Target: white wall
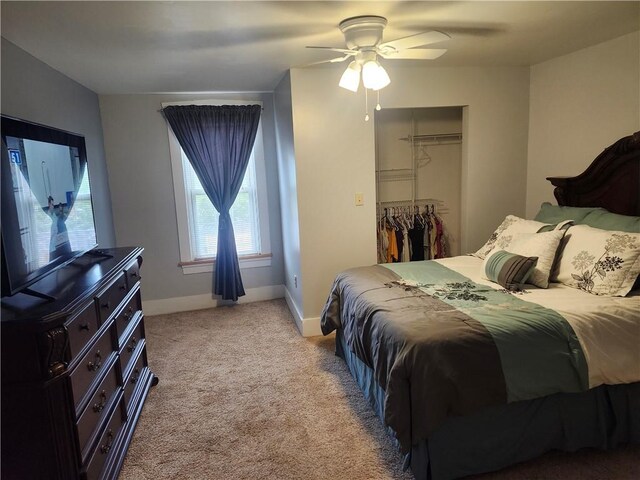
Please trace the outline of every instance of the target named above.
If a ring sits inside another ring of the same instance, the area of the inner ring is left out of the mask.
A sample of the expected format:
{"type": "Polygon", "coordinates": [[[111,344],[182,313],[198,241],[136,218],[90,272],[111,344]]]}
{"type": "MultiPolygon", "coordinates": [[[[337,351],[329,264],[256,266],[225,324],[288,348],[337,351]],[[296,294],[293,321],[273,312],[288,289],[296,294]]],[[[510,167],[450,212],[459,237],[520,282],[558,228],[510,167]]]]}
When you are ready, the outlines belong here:
{"type": "Polygon", "coordinates": [[[315,318],[319,315],[335,274],[341,270],[353,266],[374,264],[376,259],[375,216],[374,134],[373,122],[363,122],[363,106],[348,91],[338,88],[334,69],[292,69],[291,76],[294,138],[297,182],[299,231],[301,259],[302,303],[301,312],[304,318],[315,318]],[[364,194],[364,206],[354,206],[354,195],[357,191],[364,194]]]}
{"type": "MultiPolygon", "coordinates": [[[[170,156],[167,123],[159,112],[162,103],[203,99],[226,98],[251,101],[256,100],[263,102],[262,122],[266,168],[272,260],[271,266],[240,270],[248,298],[250,289],[281,292],[283,281],[283,268],[274,123],[273,98],[271,93],[244,93],[240,94],[162,94],[106,95],[100,96],[100,106],[104,127],[105,149],[108,160],[116,236],[119,245],[139,245],[145,247],[143,294],[145,301],[173,299],[170,303],[182,306],[181,299],[192,299],[193,309],[216,305],[213,301],[203,302],[203,298],[211,297],[213,282],[212,272],[184,275],[178,264],[180,260],[177,224],[170,156]],[[278,285],[279,289],[269,288],[278,285]]],[[[166,301],[158,306],[160,312],[167,305],[166,301]]],[[[264,298],[261,293],[257,298],[264,298]]]]}
{"type": "Polygon", "coordinates": [[[101,248],[116,246],[110,192],[103,142],[103,135],[97,94],[50,67],[2,37],[1,44],[2,69],[1,86],[2,114],[80,134],[85,137],[98,243],[101,248]]]}
{"type": "Polygon", "coordinates": [[[528,156],[527,199],[526,212],[529,217],[534,216],[543,201],[555,202],[552,185],[544,179],[549,176],[573,176],[581,173],[602,150],[620,138],[640,130],[640,32],[635,32],[610,41],[541,63],[531,67],[530,94],[530,122],[528,156]]]}
{"type": "MultiPolygon", "coordinates": [[[[292,69],[291,75],[294,139],[298,197],[302,281],[304,285],[302,314],[306,318],[318,317],[336,273],[350,267],[376,263],[375,212],[375,151],[373,121],[364,122],[364,93],[354,94],[337,86],[343,68],[292,69]],[[364,193],[365,206],[354,207],[355,192],[364,193]]],[[[463,180],[464,202],[461,209],[462,252],[474,250],[484,243],[493,230],[509,213],[524,215],[525,206],[526,167],[529,91],[529,69],[525,67],[503,68],[442,68],[393,66],[388,68],[393,83],[383,90],[381,101],[385,108],[464,106],[463,131],[466,146],[463,150],[463,180]]]]}

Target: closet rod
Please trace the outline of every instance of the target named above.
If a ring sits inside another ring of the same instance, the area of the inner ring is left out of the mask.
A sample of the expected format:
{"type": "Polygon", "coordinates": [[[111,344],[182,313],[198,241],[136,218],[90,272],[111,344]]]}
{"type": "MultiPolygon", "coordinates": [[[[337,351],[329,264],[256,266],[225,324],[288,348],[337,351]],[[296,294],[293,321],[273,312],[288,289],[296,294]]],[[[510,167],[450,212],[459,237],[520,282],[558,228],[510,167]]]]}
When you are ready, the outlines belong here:
{"type": "Polygon", "coordinates": [[[435,199],[419,199],[415,201],[410,200],[402,201],[387,201],[377,202],[377,208],[379,209],[377,213],[378,217],[382,216],[387,208],[392,208],[397,207],[401,208],[408,207],[412,207],[433,206],[436,213],[445,215],[450,212],[449,208],[445,205],[443,201],[435,199]]]}

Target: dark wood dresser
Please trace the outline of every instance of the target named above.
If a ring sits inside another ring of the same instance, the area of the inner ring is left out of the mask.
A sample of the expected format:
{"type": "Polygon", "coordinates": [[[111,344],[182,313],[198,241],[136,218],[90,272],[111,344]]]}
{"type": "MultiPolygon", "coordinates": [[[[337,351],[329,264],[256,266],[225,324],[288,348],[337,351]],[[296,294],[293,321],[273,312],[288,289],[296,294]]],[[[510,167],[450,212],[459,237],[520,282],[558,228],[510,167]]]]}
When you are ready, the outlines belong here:
{"type": "Polygon", "coordinates": [[[117,478],[150,387],[158,382],[147,364],[145,331],[140,291],[141,248],[117,248],[90,252],[32,285],[30,289],[55,298],[46,300],[20,293],[2,300],[1,337],[2,384],[1,399],[1,474],[3,479],[113,479],[117,478]]]}

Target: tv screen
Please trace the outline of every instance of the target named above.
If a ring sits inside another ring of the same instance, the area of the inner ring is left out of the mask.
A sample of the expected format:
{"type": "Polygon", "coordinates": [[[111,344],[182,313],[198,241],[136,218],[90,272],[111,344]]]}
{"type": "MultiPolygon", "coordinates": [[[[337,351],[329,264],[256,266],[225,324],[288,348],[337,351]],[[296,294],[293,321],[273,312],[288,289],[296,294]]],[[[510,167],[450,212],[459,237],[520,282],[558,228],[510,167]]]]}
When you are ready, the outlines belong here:
{"type": "Polygon", "coordinates": [[[57,129],[2,116],[1,121],[2,150],[1,183],[2,296],[13,295],[54,270],[68,263],[97,245],[95,226],[84,137],[57,129]]]}

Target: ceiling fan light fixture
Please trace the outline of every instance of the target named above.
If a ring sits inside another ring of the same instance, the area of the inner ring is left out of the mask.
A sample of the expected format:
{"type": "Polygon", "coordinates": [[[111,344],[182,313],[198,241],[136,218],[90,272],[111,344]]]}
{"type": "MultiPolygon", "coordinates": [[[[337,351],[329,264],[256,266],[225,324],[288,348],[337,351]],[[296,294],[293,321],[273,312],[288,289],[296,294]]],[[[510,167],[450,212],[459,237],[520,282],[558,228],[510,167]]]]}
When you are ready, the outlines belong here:
{"type": "Polygon", "coordinates": [[[339,86],[356,93],[359,87],[361,67],[356,61],[352,61],[344,72],[339,82],[339,86]]]}
{"type": "Polygon", "coordinates": [[[362,68],[362,74],[363,84],[366,88],[374,90],[379,90],[390,84],[390,78],[386,71],[377,60],[370,60],[365,62],[362,68]]]}

